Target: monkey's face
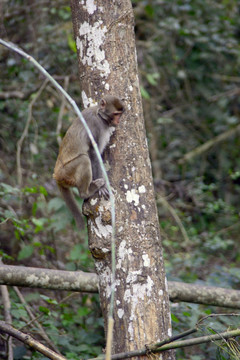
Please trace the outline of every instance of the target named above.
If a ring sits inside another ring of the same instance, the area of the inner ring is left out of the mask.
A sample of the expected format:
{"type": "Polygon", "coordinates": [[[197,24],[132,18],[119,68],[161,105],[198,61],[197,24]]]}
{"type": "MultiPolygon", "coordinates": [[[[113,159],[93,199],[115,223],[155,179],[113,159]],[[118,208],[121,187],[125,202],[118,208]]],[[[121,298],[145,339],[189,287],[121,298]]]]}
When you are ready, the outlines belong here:
{"type": "Polygon", "coordinates": [[[122,112],[118,111],[119,112],[114,112],[112,116],[111,125],[116,127],[117,126],[119,125],[121,116],[122,116],[122,112]]]}
{"type": "Polygon", "coordinates": [[[102,118],[106,120],[109,126],[113,126],[115,127],[119,125],[121,116],[125,110],[122,102],[119,98],[109,95],[100,100],[99,109],[98,113],[102,116],[102,118]]]}

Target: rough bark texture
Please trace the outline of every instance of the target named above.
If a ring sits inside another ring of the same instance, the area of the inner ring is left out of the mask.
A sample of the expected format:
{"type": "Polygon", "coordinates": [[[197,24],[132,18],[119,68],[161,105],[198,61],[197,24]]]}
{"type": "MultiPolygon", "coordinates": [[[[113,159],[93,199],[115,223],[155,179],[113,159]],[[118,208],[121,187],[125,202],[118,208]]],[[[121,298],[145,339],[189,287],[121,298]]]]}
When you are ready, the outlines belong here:
{"type": "MultiPolygon", "coordinates": [[[[146,139],[138,77],[134,31],[134,21],[131,2],[127,0],[105,1],[71,0],[74,30],[78,52],[82,100],[85,107],[98,100],[105,94],[112,94],[124,99],[126,111],[122,118],[122,122],[112,138],[111,144],[106,152],[107,165],[111,185],[115,196],[116,208],[116,276],[114,321],[114,336],[113,353],[137,349],[142,347],[146,344],[163,340],[166,336],[171,336],[171,324],[167,286],[162,255],[162,251],[149,156],[146,139]]],[[[100,296],[105,323],[107,318],[111,286],[111,218],[109,210],[110,204],[106,201],[92,198],[84,207],[84,211],[88,216],[89,246],[95,261],[96,270],[99,276],[100,296]]],[[[162,359],[170,359],[174,357],[171,351],[162,355],[162,359]]]]}

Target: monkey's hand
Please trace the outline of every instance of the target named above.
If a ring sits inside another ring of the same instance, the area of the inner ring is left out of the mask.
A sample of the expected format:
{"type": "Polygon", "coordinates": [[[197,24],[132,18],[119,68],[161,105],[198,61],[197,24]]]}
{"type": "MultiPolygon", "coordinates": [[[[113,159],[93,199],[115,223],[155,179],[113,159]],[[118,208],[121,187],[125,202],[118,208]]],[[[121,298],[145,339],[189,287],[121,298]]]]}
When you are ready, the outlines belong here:
{"type": "Polygon", "coordinates": [[[106,184],[104,185],[98,190],[99,194],[99,196],[103,196],[107,201],[109,198],[109,191],[106,186],[106,184]]]}

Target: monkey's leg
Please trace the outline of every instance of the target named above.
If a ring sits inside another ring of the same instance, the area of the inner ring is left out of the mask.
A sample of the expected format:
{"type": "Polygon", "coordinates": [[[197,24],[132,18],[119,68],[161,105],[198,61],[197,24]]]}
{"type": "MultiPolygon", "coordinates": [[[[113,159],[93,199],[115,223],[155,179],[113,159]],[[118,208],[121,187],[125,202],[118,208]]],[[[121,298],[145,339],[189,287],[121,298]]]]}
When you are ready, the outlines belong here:
{"type": "Polygon", "coordinates": [[[76,169],[75,175],[76,185],[78,189],[80,197],[84,199],[86,199],[90,197],[102,187],[105,183],[104,179],[102,178],[96,179],[92,181],[92,168],[90,159],[87,155],[85,156],[81,156],[81,160],[77,168],[76,169]]]}

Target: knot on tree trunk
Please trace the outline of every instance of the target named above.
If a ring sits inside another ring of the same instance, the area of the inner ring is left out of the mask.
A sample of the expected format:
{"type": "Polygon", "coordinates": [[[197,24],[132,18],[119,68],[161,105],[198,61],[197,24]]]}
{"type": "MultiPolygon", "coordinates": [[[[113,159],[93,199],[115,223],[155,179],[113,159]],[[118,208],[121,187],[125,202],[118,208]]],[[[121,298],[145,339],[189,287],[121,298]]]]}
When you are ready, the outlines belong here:
{"type": "Polygon", "coordinates": [[[82,212],[87,217],[88,221],[88,229],[89,233],[93,233],[95,236],[89,236],[89,248],[93,257],[96,259],[104,259],[111,256],[111,236],[112,232],[111,211],[111,207],[110,202],[102,198],[100,198],[95,195],[88,200],[84,202],[82,212]]]}

